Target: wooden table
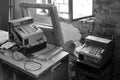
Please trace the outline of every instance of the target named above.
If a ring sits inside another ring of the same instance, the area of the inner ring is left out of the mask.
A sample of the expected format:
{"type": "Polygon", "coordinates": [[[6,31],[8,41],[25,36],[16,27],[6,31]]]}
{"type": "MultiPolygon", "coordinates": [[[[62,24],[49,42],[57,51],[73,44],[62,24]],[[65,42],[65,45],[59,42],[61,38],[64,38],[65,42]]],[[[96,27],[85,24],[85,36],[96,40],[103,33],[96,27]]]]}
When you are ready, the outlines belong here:
{"type": "MultiPolygon", "coordinates": [[[[18,61],[14,60],[11,56],[12,53],[8,53],[10,52],[6,53],[6,55],[5,55],[1,53],[0,54],[0,61],[1,59],[3,64],[4,63],[8,65],[13,68],[14,68],[19,71],[28,75],[29,76],[30,76],[36,79],[39,79],[42,74],[43,73],[52,67],[54,67],[59,64],[60,60],[67,56],[68,54],[68,53],[64,51],[61,51],[59,52],[49,59],[47,60],[42,60],[34,59],[35,61],[41,64],[42,64],[42,65],[41,69],[40,69],[36,71],[26,70],[24,66],[25,61],[18,61]]],[[[50,44],[46,49],[43,50],[36,53],[34,54],[38,54],[42,52],[42,53],[47,50],[49,49],[47,48],[52,48],[50,44]]],[[[50,53],[54,53],[54,49],[53,51],[48,52],[50,53]]]]}

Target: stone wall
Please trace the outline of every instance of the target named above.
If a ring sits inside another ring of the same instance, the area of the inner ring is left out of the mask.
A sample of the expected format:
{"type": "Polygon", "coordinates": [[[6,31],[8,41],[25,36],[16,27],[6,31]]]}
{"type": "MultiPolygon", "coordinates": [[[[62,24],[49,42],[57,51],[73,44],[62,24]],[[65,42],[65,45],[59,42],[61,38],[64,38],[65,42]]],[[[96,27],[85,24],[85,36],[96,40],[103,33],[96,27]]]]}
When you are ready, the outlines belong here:
{"type": "Polygon", "coordinates": [[[95,0],[95,4],[94,8],[95,12],[96,22],[97,26],[96,29],[97,32],[102,35],[107,36],[116,35],[114,36],[115,38],[115,44],[114,49],[115,47],[115,54],[114,52],[115,56],[115,76],[117,79],[120,75],[120,71],[119,66],[120,68],[119,64],[120,66],[120,0],[95,0]],[[98,29],[99,28],[101,29],[98,29]]]}
{"type": "Polygon", "coordinates": [[[93,14],[95,14],[97,27],[98,27],[102,30],[96,29],[97,32],[99,32],[97,33],[108,37],[114,35],[115,35],[115,48],[117,51],[119,53],[115,54],[118,56],[116,57],[120,57],[119,49],[118,51],[117,48],[119,48],[120,46],[120,21],[119,23],[120,19],[120,0],[95,0],[95,4],[94,9],[95,13],[93,14]]]}
{"type": "Polygon", "coordinates": [[[114,48],[115,52],[114,51],[115,56],[114,60],[115,58],[114,73],[114,77],[118,79],[119,78],[120,80],[120,68],[119,70],[120,64],[120,48],[119,50],[120,46],[120,21],[119,23],[120,19],[120,0],[96,0],[95,3],[96,3],[95,10],[96,23],[98,28],[96,28],[96,31],[101,34],[105,36],[115,35],[115,44],[114,48]],[[101,29],[98,29],[99,28],[101,29]]]}

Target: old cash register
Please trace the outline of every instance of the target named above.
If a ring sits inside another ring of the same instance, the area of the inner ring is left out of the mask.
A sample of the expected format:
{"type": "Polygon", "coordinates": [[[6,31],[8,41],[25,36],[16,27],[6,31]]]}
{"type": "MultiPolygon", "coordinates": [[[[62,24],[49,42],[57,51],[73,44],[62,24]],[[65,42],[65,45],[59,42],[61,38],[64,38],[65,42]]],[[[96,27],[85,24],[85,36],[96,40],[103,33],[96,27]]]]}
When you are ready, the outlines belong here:
{"type": "Polygon", "coordinates": [[[23,17],[23,18],[12,20],[9,21],[9,39],[12,41],[16,42],[19,46],[20,47],[19,51],[23,53],[24,55],[29,56],[34,52],[38,51],[42,49],[46,48],[46,38],[43,33],[43,32],[39,27],[39,25],[35,24],[34,25],[34,21],[32,17],[23,17]]]}
{"type": "Polygon", "coordinates": [[[79,60],[84,63],[92,66],[98,68],[102,67],[103,65],[109,61],[112,56],[112,54],[113,50],[111,49],[113,49],[112,46],[113,41],[112,40],[99,37],[90,35],[85,38],[85,43],[83,45],[76,48],[75,53],[77,53],[79,56],[79,60]]]}

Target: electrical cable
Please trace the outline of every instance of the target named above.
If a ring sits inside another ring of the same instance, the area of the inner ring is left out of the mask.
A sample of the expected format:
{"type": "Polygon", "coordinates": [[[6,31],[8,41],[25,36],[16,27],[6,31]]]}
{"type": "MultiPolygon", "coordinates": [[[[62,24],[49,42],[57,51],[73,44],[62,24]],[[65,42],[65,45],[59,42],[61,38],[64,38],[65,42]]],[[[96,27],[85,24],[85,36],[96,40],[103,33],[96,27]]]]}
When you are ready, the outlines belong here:
{"type": "Polygon", "coordinates": [[[27,58],[21,53],[18,51],[22,48],[18,48],[17,50],[12,50],[13,54],[12,52],[12,59],[18,61],[25,61],[27,58]]]}
{"type": "Polygon", "coordinates": [[[15,55],[15,52],[13,52],[11,57],[12,57],[13,60],[18,61],[26,61],[24,60],[28,58],[23,58],[22,56],[22,58],[18,56],[21,55],[16,53],[15,55]]]}
{"type": "Polygon", "coordinates": [[[29,60],[27,61],[25,61],[24,66],[25,70],[34,71],[40,70],[42,68],[42,64],[38,62],[31,60],[33,61],[29,60]],[[37,65],[38,67],[35,69],[35,68],[37,65]],[[31,66],[32,64],[32,68],[31,66]]]}
{"type": "Polygon", "coordinates": [[[33,62],[33,58],[29,58],[25,57],[23,58],[19,57],[19,54],[17,54],[13,53],[12,55],[12,59],[16,60],[17,61],[24,61],[25,62],[24,65],[24,69],[27,70],[32,71],[36,71],[42,68],[42,64],[38,62],[34,61],[33,62]],[[34,69],[36,67],[33,67],[33,69],[28,67],[30,66],[28,65],[36,65],[37,66],[38,64],[38,68],[34,69]]]}
{"type": "MultiPolygon", "coordinates": [[[[40,70],[42,68],[42,64],[38,62],[32,60],[35,59],[40,60],[42,59],[38,58],[40,55],[34,57],[34,55],[29,58],[28,58],[23,55],[21,54],[23,53],[18,54],[20,53],[13,52],[12,55],[12,59],[18,61],[24,61],[25,63],[24,64],[24,68],[25,70],[34,71],[40,70]],[[34,66],[35,67],[30,67],[30,65],[34,66]],[[34,69],[37,65],[38,67],[35,69],[34,69]],[[20,54],[22,57],[19,57],[20,54]],[[16,53],[16,54],[15,55],[15,53],[16,53]]],[[[52,51],[56,48],[56,44],[52,49],[48,50],[45,52],[43,53],[48,53],[52,51]]],[[[43,54],[42,52],[41,54],[43,54]]]]}
{"type": "MultiPolygon", "coordinates": [[[[41,59],[37,57],[41,56],[39,55],[35,57],[33,57],[29,58],[33,61],[28,60],[30,61],[25,61],[24,66],[25,70],[36,71],[42,68],[42,64],[38,62],[32,60],[34,59],[41,60],[41,59]],[[28,68],[27,65],[28,67],[30,62],[31,63],[35,65],[33,66],[38,65],[40,66],[36,69],[28,68]]],[[[43,53],[48,53],[52,51],[56,48],[56,44],[54,47],[54,48],[51,49],[43,53]]],[[[41,54],[43,54],[42,52],[41,54]]]]}

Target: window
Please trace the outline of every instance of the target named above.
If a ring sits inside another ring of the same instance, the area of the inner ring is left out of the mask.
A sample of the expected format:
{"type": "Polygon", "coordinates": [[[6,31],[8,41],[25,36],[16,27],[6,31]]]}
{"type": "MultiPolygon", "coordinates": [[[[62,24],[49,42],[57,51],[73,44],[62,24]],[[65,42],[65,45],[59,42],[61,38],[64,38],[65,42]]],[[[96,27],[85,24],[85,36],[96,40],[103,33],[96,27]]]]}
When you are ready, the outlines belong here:
{"type": "Polygon", "coordinates": [[[93,16],[93,0],[72,0],[72,14],[71,12],[72,16],[72,20],[74,20],[88,17],[93,16]]]}
{"type": "MultiPolygon", "coordinates": [[[[93,0],[37,0],[37,3],[43,3],[48,4],[48,3],[56,5],[58,11],[58,15],[63,18],[65,19],[74,20],[78,20],[79,19],[88,17],[93,16],[93,0]]],[[[38,15],[40,11],[37,10],[38,15]]]]}
{"type": "Polygon", "coordinates": [[[68,19],[69,19],[69,1],[67,0],[52,0],[51,2],[56,5],[58,11],[58,15],[63,18],[68,19]]]}

